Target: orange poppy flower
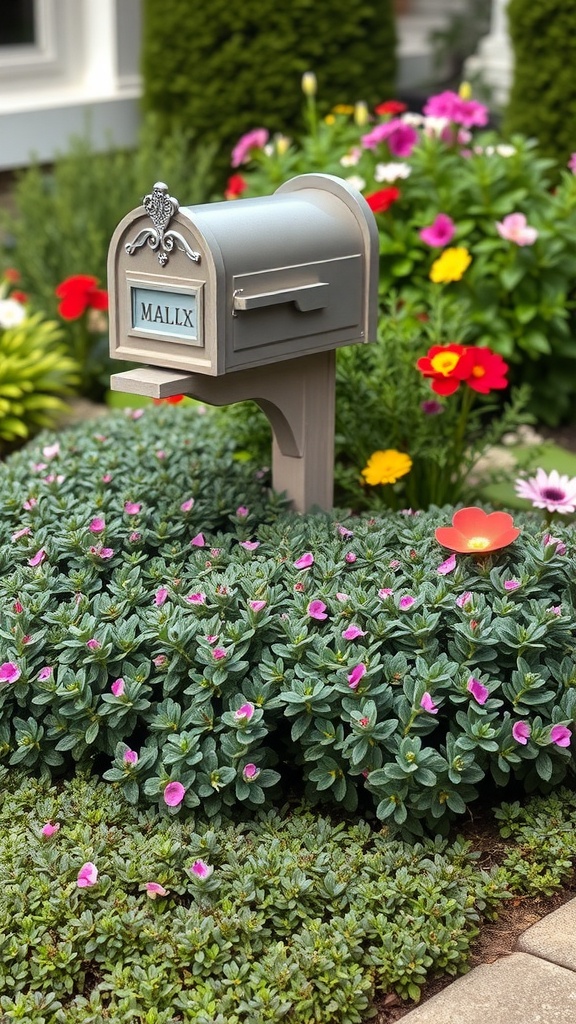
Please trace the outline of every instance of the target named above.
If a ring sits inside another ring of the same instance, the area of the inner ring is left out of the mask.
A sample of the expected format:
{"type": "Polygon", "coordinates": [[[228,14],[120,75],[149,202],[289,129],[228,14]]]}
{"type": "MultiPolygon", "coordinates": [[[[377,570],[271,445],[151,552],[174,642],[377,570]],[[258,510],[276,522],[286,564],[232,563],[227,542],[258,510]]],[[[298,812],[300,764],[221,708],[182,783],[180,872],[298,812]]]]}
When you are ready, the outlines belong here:
{"type": "Polygon", "coordinates": [[[436,539],[443,546],[451,550],[461,553],[486,554],[511,544],[520,534],[520,529],[515,527],[512,516],[508,513],[499,511],[488,513],[475,506],[461,509],[454,513],[451,527],[440,527],[435,530],[436,539]]]}

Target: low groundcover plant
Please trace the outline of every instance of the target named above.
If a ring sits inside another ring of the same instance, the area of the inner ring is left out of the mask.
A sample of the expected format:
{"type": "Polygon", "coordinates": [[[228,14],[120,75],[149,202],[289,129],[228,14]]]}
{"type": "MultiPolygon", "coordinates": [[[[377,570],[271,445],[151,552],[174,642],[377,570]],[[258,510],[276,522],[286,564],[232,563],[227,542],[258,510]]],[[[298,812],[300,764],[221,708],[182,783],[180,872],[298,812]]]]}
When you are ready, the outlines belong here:
{"type": "MultiPolygon", "coordinates": [[[[561,523],[552,538],[538,514],[518,515],[503,541],[448,554],[434,534],[450,526],[452,510],[351,518],[341,514],[282,515],[279,500],[265,492],[260,469],[234,459],[234,445],[222,439],[217,420],[190,409],[160,407],[72,429],[60,438],[47,435],[0,466],[1,494],[0,756],[4,764],[56,777],[78,763],[101,773],[132,802],[154,804],[167,816],[185,815],[196,806],[215,821],[237,808],[255,809],[303,788],[307,798],[374,815],[402,835],[444,831],[491,782],[503,787],[513,780],[529,791],[557,785],[573,771],[572,734],[575,717],[573,540],[561,523]]],[[[473,524],[475,535],[488,537],[479,511],[473,524]]]]}

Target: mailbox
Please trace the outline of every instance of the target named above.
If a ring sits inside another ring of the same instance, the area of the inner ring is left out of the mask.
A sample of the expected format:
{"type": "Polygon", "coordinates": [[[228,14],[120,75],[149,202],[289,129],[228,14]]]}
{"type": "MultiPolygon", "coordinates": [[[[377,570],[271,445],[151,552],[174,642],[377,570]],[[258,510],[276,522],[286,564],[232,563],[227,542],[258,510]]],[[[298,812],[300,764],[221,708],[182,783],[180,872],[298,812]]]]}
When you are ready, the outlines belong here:
{"type": "Polygon", "coordinates": [[[197,374],[216,376],[328,351],[343,345],[376,339],[378,272],[378,234],[372,212],[363,197],[343,180],[324,174],[303,174],[284,184],[272,196],[181,207],[162,182],[118,225],[110,245],[108,272],[110,307],[110,351],[113,358],[197,374]]]}

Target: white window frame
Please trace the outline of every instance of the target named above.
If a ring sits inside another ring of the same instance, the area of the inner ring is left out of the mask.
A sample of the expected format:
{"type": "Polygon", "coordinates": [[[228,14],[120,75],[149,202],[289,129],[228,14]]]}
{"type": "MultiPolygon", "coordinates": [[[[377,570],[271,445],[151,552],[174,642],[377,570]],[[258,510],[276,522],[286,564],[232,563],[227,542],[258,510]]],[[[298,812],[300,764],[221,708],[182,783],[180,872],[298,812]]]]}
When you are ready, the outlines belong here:
{"type": "Polygon", "coordinates": [[[34,0],[34,30],[35,42],[30,45],[22,45],[0,46],[0,78],[12,78],[15,74],[23,76],[32,74],[61,71],[62,54],[59,50],[56,0],[34,0]]]}

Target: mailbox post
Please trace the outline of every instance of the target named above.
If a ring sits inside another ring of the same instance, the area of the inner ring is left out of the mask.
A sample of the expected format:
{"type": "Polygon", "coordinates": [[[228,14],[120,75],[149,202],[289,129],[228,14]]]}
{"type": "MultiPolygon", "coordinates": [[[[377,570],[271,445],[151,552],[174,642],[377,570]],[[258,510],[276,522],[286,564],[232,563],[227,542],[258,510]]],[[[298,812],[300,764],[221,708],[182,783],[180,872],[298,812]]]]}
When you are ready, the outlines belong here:
{"type": "Polygon", "coordinates": [[[273,430],[272,474],[275,490],[286,491],[296,510],[304,511],[315,505],[328,509],[332,505],[335,383],[335,349],[343,345],[374,340],[376,332],[378,276],[378,235],[373,214],[362,196],[340,179],[328,175],[306,174],[283,184],[273,196],[181,208],[163,183],[157,183],[138,209],[129,214],[118,226],[111,241],[108,266],[110,302],[110,350],[112,357],[147,364],[141,368],[112,375],[111,389],[160,398],[182,393],[216,406],[252,399],[265,411],[273,430]]]}

